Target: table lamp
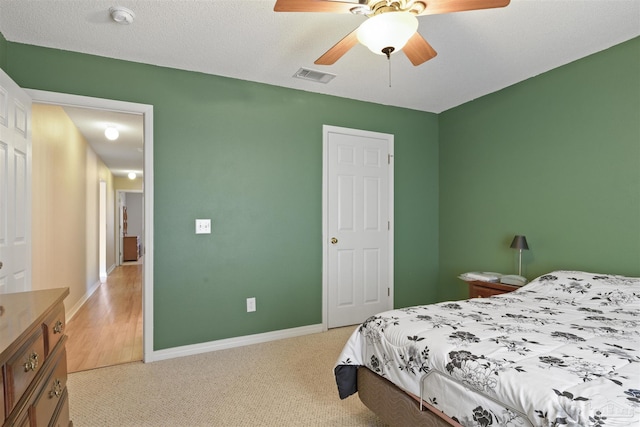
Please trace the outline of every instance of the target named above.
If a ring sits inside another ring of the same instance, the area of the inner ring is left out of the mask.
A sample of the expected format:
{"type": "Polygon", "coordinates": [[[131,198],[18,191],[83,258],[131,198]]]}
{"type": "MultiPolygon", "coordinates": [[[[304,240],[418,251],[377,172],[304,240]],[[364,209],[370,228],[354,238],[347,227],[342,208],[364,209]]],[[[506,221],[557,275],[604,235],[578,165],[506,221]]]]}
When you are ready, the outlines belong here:
{"type": "Polygon", "coordinates": [[[519,250],[519,264],[518,275],[522,276],[521,272],[522,258],[522,251],[524,250],[528,250],[529,248],[526,239],[526,237],[522,235],[516,235],[513,240],[510,246],[510,248],[517,249],[519,250]]]}

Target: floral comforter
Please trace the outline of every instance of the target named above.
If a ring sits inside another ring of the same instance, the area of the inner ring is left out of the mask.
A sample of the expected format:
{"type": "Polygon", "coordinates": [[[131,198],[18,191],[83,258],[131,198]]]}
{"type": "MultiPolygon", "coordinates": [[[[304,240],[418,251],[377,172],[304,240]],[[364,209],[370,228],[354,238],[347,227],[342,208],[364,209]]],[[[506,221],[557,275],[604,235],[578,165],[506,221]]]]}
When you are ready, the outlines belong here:
{"type": "Polygon", "coordinates": [[[640,426],[640,278],[636,278],[571,271],[556,271],[538,278],[514,292],[489,298],[433,304],[389,311],[369,318],[355,331],[339,356],[335,371],[341,398],[356,392],[355,371],[357,366],[365,366],[431,405],[465,426],[640,426]]]}

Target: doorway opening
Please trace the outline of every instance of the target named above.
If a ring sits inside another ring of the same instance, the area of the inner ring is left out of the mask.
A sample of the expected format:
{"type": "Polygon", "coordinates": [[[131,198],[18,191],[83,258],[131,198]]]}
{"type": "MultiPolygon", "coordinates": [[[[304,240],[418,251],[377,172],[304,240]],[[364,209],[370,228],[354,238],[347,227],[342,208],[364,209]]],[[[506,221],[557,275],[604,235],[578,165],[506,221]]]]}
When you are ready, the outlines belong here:
{"type": "MultiPolygon", "coordinates": [[[[153,106],[149,105],[58,93],[34,90],[25,90],[35,103],[55,105],[63,107],[84,108],[109,112],[116,112],[141,116],[143,121],[144,132],[143,139],[143,167],[144,171],[142,181],[144,196],[142,222],[145,231],[141,237],[141,245],[144,249],[144,263],[138,266],[140,280],[142,320],[142,360],[146,362],[152,360],[153,356],[153,258],[153,106]]],[[[105,264],[104,272],[109,273],[109,266],[105,264]]],[[[102,265],[100,265],[100,273],[101,279],[103,272],[102,265]]],[[[102,259],[101,249],[96,248],[100,253],[100,259],[102,259]]],[[[102,234],[102,226],[100,226],[100,234],[102,234]]],[[[95,294],[95,288],[90,292],[95,294]]],[[[87,295],[85,301],[91,296],[87,295]]],[[[102,248],[102,242],[98,248],[102,248]]],[[[115,194],[110,197],[115,198],[115,194]]],[[[73,312],[68,313],[73,316],[73,312]]]]}
{"type": "Polygon", "coordinates": [[[116,243],[117,265],[129,265],[142,264],[144,259],[144,236],[143,207],[144,195],[143,191],[137,190],[124,190],[116,189],[116,218],[115,222],[119,225],[119,231],[116,243]]]}

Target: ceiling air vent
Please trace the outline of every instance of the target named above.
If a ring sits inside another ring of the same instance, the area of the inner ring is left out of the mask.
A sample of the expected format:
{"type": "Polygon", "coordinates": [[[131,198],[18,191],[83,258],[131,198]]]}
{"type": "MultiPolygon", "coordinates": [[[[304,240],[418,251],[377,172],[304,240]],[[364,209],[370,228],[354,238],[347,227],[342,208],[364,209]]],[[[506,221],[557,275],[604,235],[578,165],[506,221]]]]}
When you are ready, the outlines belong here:
{"type": "Polygon", "coordinates": [[[334,78],[336,77],[336,75],[308,69],[300,68],[293,77],[297,78],[326,84],[334,78]]]}

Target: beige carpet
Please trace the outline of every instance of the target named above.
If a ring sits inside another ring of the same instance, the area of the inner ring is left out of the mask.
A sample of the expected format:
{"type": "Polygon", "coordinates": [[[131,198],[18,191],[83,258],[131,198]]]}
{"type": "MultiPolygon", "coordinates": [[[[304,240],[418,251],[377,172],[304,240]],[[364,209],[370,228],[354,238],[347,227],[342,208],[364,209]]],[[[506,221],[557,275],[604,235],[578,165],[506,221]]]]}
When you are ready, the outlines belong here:
{"type": "Polygon", "coordinates": [[[327,332],[146,364],[139,362],[70,374],[68,381],[71,419],[76,427],[108,426],[172,426],[385,426],[382,422],[362,404],[356,394],[344,400],[339,399],[333,375],[333,368],[341,350],[355,327],[332,329],[327,332]]]}

